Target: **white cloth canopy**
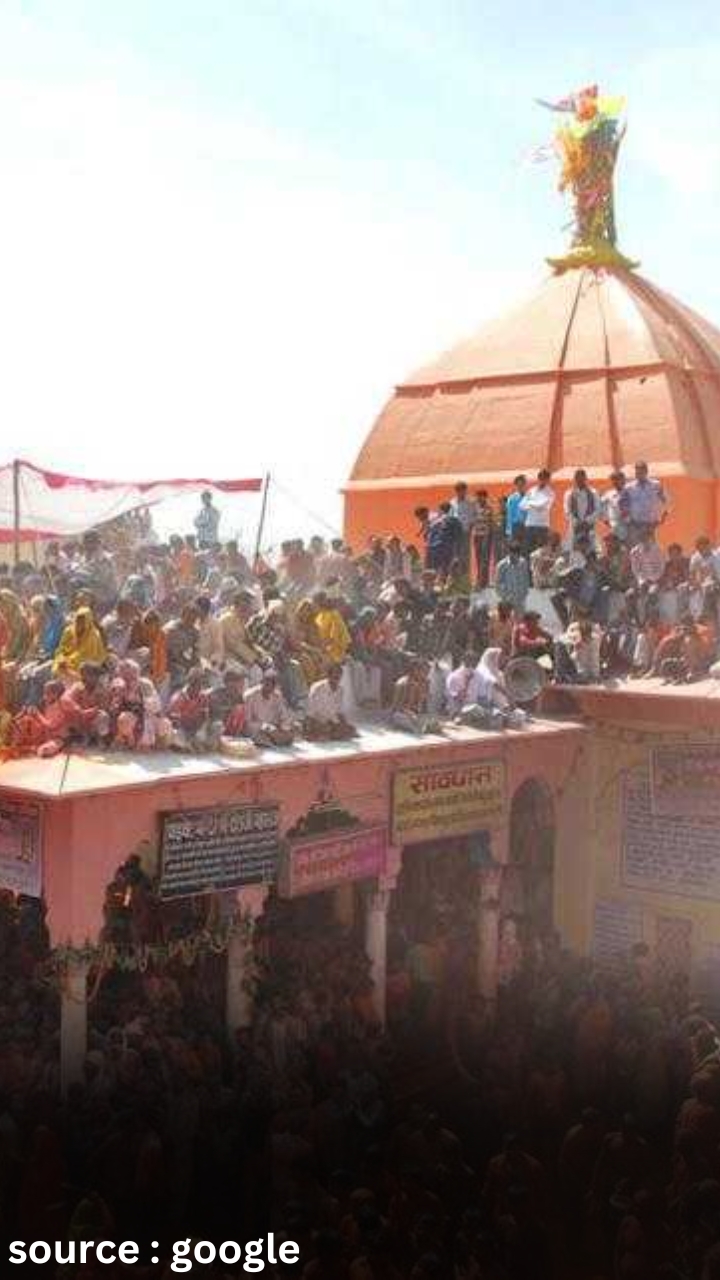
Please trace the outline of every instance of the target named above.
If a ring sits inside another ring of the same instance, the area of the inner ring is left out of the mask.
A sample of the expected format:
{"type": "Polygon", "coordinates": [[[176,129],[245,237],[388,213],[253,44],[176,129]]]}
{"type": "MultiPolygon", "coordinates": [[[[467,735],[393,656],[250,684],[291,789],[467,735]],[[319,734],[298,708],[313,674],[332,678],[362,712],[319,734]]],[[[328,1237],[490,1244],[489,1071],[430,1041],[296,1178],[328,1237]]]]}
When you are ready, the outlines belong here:
{"type": "Polygon", "coordinates": [[[16,488],[19,508],[19,531],[21,540],[31,540],[40,537],[71,537],[128,512],[180,494],[214,490],[225,493],[258,492],[262,489],[263,479],[214,480],[205,478],[150,481],[112,481],[73,477],[41,469],[25,460],[0,467],[0,541],[10,541],[15,535],[16,505],[16,488]]]}

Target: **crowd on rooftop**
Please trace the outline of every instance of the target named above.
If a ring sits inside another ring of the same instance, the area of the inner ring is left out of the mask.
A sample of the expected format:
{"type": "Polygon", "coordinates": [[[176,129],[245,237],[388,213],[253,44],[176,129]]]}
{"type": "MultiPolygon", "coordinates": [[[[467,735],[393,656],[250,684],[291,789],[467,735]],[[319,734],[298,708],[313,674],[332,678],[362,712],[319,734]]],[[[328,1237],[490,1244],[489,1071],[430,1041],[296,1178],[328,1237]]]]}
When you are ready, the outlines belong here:
{"type": "Polygon", "coordinates": [[[359,552],[338,539],[286,540],[276,556],[248,560],[235,541],[219,540],[221,516],[210,492],[204,493],[194,534],[158,542],[147,511],[77,539],[45,546],[40,562],[0,566],[0,742],[6,753],[55,754],[69,746],[86,744],[121,749],[224,750],[235,755],[291,745],[298,739],[352,739],[367,716],[411,733],[435,731],[452,722],[494,728],[523,723],[526,712],[516,707],[504,673],[513,658],[533,659],[547,678],[566,684],[651,675],[676,684],[711,674],[718,657],[720,555],[706,535],[689,551],[676,543],[662,548],[657,534],[669,511],[664,488],[641,461],[630,481],[618,470],[601,493],[580,469],[563,497],[563,531],[554,528],[557,498],[550,473],[542,469],[532,485],[521,475],[499,503],[461,482],[436,511],[417,508],[417,541],[376,536],[359,552]]]}

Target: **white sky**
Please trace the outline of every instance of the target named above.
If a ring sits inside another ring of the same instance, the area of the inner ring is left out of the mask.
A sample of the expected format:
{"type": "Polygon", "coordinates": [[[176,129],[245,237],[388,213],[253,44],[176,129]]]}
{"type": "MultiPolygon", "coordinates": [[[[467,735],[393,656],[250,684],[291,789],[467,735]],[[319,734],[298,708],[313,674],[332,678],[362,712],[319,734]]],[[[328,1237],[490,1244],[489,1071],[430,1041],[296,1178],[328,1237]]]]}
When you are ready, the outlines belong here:
{"type": "MultiPolygon", "coordinates": [[[[335,526],[340,520],[339,486],[385,397],[406,372],[467,333],[539,279],[565,211],[552,196],[552,175],[522,168],[518,139],[541,142],[553,124],[532,106],[531,93],[564,92],[585,75],[586,55],[573,50],[561,84],[550,40],[543,69],[503,67],[481,22],[474,49],[462,43],[475,12],[460,4],[451,30],[423,3],[426,27],[401,0],[366,8],[333,0],[299,4],[164,3],[0,0],[0,409],[2,462],[19,455],[51,468],[100,477],[272,474],[305,508],[335,526]],[[281,48],[272,22],[288,37],[281,48]]],[[[718,42],[703,49],[644,51],[633,73],[637,88],[636,169],[627,186],[631,217],[642,201],[648,171],[659,184],[644,207],[651,262],[673,238],[656,227],[678,218],[676,276],[682,280],[695,233],[716,239],[719,159],[718,42]],[[686,86],[694,76],[704,107],[669,89],[679,66],[686,86]]],[[[315,521],[278,492],[270,510],[272,535],[313,532],[315,521]]],[[[255,518],[228,511],[226,532],[255,518]]],[[[526,55],[541,56],[532,26],[526,55]]],[[[633,256],[639,249],[629,234],[622,245],[633,256]]],[[[706,271],[697,270],[696,292],[702,293],[706,271]]]]}

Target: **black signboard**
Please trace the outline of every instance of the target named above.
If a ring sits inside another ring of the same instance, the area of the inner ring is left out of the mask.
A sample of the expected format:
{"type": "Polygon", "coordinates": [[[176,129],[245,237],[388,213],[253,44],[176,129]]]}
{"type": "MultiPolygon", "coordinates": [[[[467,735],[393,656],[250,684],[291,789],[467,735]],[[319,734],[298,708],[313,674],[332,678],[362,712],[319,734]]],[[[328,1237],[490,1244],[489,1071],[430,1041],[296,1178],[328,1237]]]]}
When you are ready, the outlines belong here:
{"type": "Polygon", "coordinates": [[[280,828],[279,806],[274,803],[248,806],[226,806],[173,812],[163,815],[160,897],[164,899],[177,898],[239,888],[245,885],[271,882],[275,879],[279,852],[280,828]]]}

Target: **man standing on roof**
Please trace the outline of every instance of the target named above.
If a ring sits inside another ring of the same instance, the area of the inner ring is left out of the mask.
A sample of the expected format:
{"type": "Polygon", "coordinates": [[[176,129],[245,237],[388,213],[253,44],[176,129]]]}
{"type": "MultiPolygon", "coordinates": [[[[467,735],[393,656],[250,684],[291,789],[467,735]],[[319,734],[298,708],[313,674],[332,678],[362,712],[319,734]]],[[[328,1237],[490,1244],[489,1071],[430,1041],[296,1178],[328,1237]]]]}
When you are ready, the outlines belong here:
{"type": "Polygon", "coordinates": [[[212,493],[206,489],[201,496],[201,508],[194,521],[197,537],[198,545],[201,550],[208,550],[217,544],[220,519],[220,513],[213,503],[212,493]]]}

